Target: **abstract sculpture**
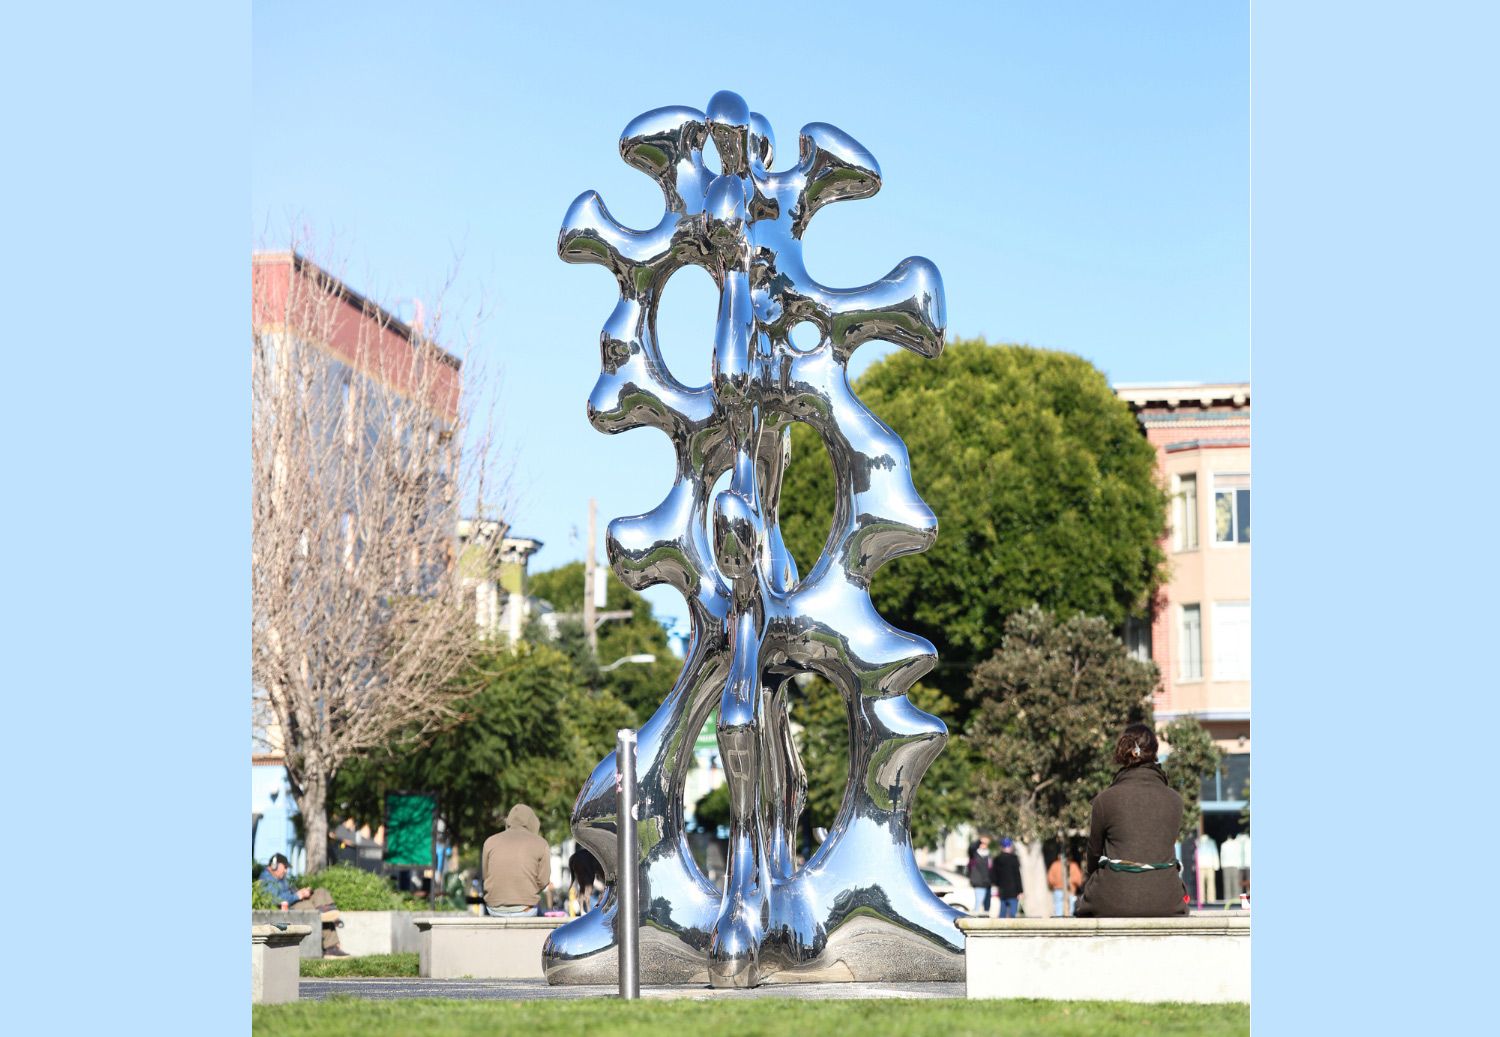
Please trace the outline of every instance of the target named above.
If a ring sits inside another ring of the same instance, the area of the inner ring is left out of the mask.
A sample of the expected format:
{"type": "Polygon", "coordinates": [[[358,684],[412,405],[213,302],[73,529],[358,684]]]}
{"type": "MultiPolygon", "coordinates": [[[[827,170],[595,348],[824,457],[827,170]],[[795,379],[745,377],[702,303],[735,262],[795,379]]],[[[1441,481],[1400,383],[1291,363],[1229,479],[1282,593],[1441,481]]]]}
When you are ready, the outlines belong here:
{"type": "MultiPolygon", "coordinates": [[[[622,158],[660,183],[667,208],[657,227],[639,232],[616,223],[594,191],[579,196],[565,218],[557,246],[564,261],[605,265],[617,278],[621,297],[601,334],[602,373],[588,401],[588,419],[605,434],[649,425],[669,434],[676,450],[675,482],[663,502],[646,515],[615,519],[606,544],[614,572],[633,590],[666,583],[685,595],[692,624],[683,671],[665,701],[638,733],[640,964],[645,982],[752,986],[766,980],[961,979],[963,942],[954,911],[929,891],[913,860],[908,816],[918,782],[947,740],[945,724],[910,704],[905,693],[937,660],[930,642],[886,624],[870,603],[869,581],[884,562],[931,546],[938,522],[914,489],[901,439],[854,397],[845,365],[859,344],[880,338],[929,357],[941,352],[945,319],[940,274],[929,260],[910,257],[874,284],[854,289],[824,288],[803,267],[801,237],[817,209],[831,202],[872,196],[881,184],[877,162],[855,141],[827,123],[803,127],[797,164],[775,173],[769,123],[732,92],[719,92],[703,112],[682,106],[657,109],[633,120],[619,140],[622,158]],[[788,718],[787,682],[805,672],[826,677],[847,703],[850,734],[849,783],[830,834],[805,865],[797,868],[794,839],[807,787],[788,718]],[[778,531],[778,498],[795,420],[816,428],[831,456],[837,489],[832,530],[821,557],[801,579],[778,531]],[[689,263],[705,268],[720,288],[711,385],[685,386],[666,368],[655,338],[656,305],[671,274],[689,263]],[[697,868],[684,835],[684,782],[697,734],[714,708],[733,815],[722,891],[697,868]],[[818,344],[805,350],[792,344],[791,330],[806,321],[818,328],[818,344]],[[711,135],[723,171],[704,169],[702,150],[711,135]],[[723,473],[731,472],[728,489],[709,500],[723,473]]],[[[610,983],[615,977],[614,891],[599,907],[554,931],[543,955],[550,983],[610,983]]],[[[613,753],[594,769],[571,819],[576,837],[615,877],[615,761],[613,753]]]]}

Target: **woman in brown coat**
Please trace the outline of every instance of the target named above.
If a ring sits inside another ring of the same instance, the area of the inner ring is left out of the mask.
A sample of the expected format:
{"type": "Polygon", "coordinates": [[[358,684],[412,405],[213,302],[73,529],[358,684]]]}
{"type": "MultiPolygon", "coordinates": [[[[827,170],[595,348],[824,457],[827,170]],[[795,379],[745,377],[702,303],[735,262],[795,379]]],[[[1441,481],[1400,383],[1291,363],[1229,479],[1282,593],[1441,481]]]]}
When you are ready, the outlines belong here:
{"type": "Polygon", "coordinates": [[[1121,767],[1110,786],[1093,799],[1086,881],[1075,912],[1078,917],[1158,917],[1187,914],[1186,893],[1173,849],[1183,820],[1183,800],[1169,785],[1157,761],[1158,742],[1154,733],[1146,724],[1132,724],[1120,735],[1113,759],[1121,767]]]}

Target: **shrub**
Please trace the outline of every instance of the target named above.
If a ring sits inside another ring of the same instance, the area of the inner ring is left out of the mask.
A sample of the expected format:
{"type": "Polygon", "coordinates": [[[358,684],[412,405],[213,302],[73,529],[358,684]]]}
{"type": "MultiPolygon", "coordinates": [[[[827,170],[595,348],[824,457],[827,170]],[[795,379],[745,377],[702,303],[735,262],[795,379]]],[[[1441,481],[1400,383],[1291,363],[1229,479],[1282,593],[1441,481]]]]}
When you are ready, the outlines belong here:
{"type": "Polygon", "coordinates": [[[252,910],[273,910],[279,908],[278,904],[258,881],[252,880],[252,910]]]}
{"type": "Polygon", "coordinates": [[[388,879],[377,874],[349,865],[340,864],[328,867],[319,872],[292,880],[294,887],[321,887],[327,890],[340,910],[354,911],[365,910],[399,910],[402,906],[401,900],[388,879]]]}
{"type": "Polygon", "coordinates": [[[455,872],[451,871],[444,875],[443,889],[434,891],[430,898],[415,891],[400,891],[395,895],[400,899],[402,910],[419,911],[467,911],[468,907],[466,897],[468,874],[462,871],[455,872]]]}
{"type": "Polygon", "coordinates": [[[448,897],[440,896],[431,901],[426,897],[418,895],[414,892],[402,892],[397,894],[400,901],[400,909],[405,911],[426,912],[437,912],[463,910],[467,910],[467,905],[461,909],[454,906],[448,897]]]}

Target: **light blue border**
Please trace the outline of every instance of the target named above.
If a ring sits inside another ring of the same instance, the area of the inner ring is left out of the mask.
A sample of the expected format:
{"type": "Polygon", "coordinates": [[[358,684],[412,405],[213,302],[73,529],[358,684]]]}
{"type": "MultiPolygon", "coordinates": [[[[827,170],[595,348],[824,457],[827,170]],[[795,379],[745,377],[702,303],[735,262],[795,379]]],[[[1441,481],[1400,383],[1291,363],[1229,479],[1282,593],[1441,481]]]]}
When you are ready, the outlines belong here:
{"type": "Polygon", "coordinates": [[[1253,8],[1253,333],[1256,424],[1255,712],[1254,1027],[1265,1034],[1455,1032],[1478,1029],[1472,1006],[1493,987],[1490,876],[1494,861],[1492,756],[1495,737],[1495,550],[1486,529],[1495,432],[1497,263],[1496,62],[1500,17],[1494,5],[1440,3],[1417,6],[1259,2],[1253,8]]]}
{"type": "Polygon", "coordinates": [[[249,959],[246,932],[248,597],[247,261],[249,6],[177,2],[144,5],[25,6],[8,11],[0,94],[6,109],[5,362],[4,671],[7,778],[0,878],[10,906],[6,958],[7,1024],[16,1033],[236,1034],[249,1029],[249,959]]]}
{"type": "MultiPolygon", "coordinates": [[[[9,779],[0,877],[17,907],[74,917],[76,924],[34,927],[11,967],[12,1021],[57,1032],[106,1031],[133,1017],[159,1033],[245,1032],[249,1020],[243,924],[248,500],[245,378],[248,7],[181,3],[10,12],[2,91],[8,102],[8,328],[4,617],[9,779]]],[[[1474,994],[1488,989],[1489,750],[1494,737],[1494,553],[1472,519],[1484,515],[1494,434],[1496,213],[1494,7],[1445,3],[1393,10],[1262,1],[1254,6],[1254,330],[1257,431],[1256,833],[1255,1026],[1266,1033],[1389,1031],[1469,1023],[1474,994]],[[1331,815],[1321,803],[1352,795],[1361,807],[1331,815]]]]}

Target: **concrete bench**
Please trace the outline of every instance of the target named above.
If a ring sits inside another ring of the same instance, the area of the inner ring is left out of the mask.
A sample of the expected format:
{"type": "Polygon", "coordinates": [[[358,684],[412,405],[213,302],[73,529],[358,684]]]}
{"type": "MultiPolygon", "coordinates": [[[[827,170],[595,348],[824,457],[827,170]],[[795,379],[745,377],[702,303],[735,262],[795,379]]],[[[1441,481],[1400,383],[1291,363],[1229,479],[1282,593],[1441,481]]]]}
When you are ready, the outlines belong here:
{"type": "Polygon", "coordinates": [[[1248,913],[1234,911],[1187,917],[1142,918],[959,919],[957,925],[966,935],[966,990],[968,999],[1029,998],[1056,1000],[1097,1000],[1211,1002],[1250,1002],[1250,919],[1248,913]]]}
{"type": "Polygon", "coordinates": [[[419,974],[429,978],[543,978],[542,950],[549,933],[568,919],[520,916],[508,918],[456,914],[415,919],[415,924],[421,935],[419,955],[419,974]]]}
{"type": "Polygon", "coordinates": [[[352,956],[379,955],[405,952],[413,953],[420,951],[420,933],[415,924],[417,920],[432,917],[471,917],[460,912],[366,911],[342,911],[339,931],[340,949],[352,956]]]}
{"type": "Polygon", "coordinates": [[[288,923],[281,925],[252,925],[252,1003],[280,1003],[299,1000],[300,964],[299,944],[312,930],[309,926],[288,923]]]}
{"type": "Polygon", "coordinates": [[[252,910],[251,926],[289,924],[301,927],[306,927],[300,948],[300,956],[306,958],[321,958],[322,952],[321,915],[316,911],[252,910]]]}

